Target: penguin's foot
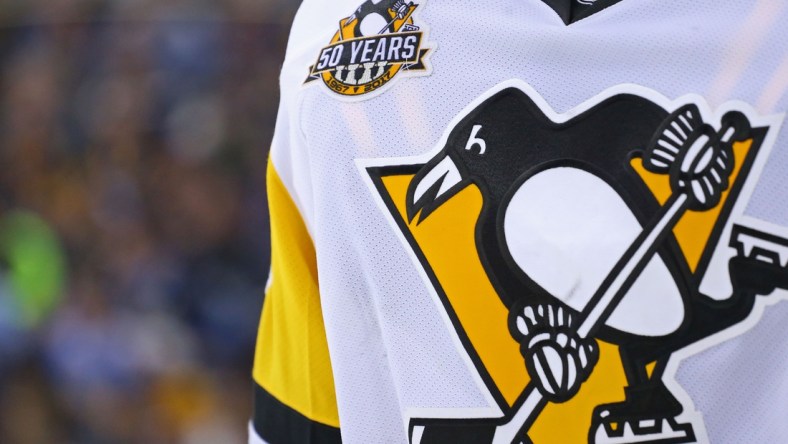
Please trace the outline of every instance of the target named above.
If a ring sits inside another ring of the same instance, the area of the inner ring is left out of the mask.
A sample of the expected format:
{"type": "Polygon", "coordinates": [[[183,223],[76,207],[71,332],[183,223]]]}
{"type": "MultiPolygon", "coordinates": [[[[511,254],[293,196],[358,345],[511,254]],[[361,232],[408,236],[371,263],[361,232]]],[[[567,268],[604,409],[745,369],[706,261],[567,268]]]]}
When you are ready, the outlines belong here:
{"type": "Polygon", "coordinates": [[[645,386],[629,387],[625,388],[626,398],[625,402],[604,405],[596,407],[588,442],[596,444],[653,443],[692,443],[696,441],[692,425],[679,423],[676,418],[684,409],[663,384],[650,384],[645,386]]]}
{"type": "Polygon", "coordinates": [[[624,444],[643,443],[662,444],[697,443],[691,423],[681,424],[674,418],[655,418],[649,420],[610,422],[604,423],[592,429],[589,442],[595,444],[624,444]]]}

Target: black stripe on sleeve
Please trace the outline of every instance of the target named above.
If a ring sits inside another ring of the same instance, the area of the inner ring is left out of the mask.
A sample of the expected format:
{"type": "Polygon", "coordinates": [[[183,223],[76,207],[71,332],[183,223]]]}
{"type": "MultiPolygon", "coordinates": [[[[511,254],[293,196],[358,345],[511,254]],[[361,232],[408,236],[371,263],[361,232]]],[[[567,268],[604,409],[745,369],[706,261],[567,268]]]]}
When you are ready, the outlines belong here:
{"type": "Polygon", "coordinates": [[[313,421],[279,401],[258,385],[255,385],[253,426],[258,435],[269,444],[341,444],[340,429],[313,421]]]}

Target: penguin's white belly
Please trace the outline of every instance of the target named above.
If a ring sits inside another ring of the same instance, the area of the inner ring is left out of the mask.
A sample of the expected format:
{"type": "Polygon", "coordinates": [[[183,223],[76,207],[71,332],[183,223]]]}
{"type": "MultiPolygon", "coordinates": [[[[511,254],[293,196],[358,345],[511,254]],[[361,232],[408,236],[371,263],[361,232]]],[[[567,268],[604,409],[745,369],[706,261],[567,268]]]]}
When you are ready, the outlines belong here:
{"type": "MultiPolygon", "coordinates": [[[[633,213],[621,197],[602,179],[584,170],[568,167],[559,167],[537,173],[520,186],[505,209],[504,222],[505,242],[514,261],[533,280],[552,295],[578,311],[582,311],[610,272],[643,229],[633,213]]],[[[681,324],[685,316],[683,300],[673,277],[660,257],[655,254],[605,324],[622,331],[647,336],[662,336],[674,332],[681,324]]]]}
{"type": "Polygon", "coordinates": [[[373,36],[378,34],[387,27],[388,21],[381,15],[377,13],[370,13],[361,19],[360,26],[360,31],[363,36],[373,36]]]}

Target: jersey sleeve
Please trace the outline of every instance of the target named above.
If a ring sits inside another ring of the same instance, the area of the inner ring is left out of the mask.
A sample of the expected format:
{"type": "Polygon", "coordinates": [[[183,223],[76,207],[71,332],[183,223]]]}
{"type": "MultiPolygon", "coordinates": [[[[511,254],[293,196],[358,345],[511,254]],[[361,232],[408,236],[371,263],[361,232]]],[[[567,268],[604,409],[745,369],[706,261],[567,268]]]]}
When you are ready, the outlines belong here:
{"type": "Polygon", "coordinates": [[[300,125],[301,90],[314,52],[309,46],[313,20],[326,8],[317,2],[303,1],[294,21],[280,77],[280,105],[267,168],[267,188],[271,241],[271,269],[260,321],[253,368],[254,392],[254,413],[250,428],[250,443],[281,444],[329,444],[341,442],[336,394],[319,288],[312,195],[312,186],[308,146],[300,125]]]}
{"type": "Polygon", "coordinates": [[[312,205],[311,184],[307,146],[299,126],[298,97],[305,75],[300,67],[303,63],[301,54],[309,54],[296,47],[292,33],[280,81],[281,102],[267,170],[267,188],[271,235],[271,270],[260,321],[253,369],[255,410],[250,432],[250,442],[271,444],[290,443],[324,444],[340,442],[339,420],[333,375],[321,306],[316,255],[310,218],[312,205]]]}
{"type": "Polygon", "coordinates": [[[251,442],[264,442],[268,444],[291,443],[340,443],[338,416],[333,377],[321,308],[315,251],[313,243],[300,212],[272,161],[268,161],[267,182],[271,228],[271,275],[265,297],[259,329],[253,369],[255,409],[251,442]]]}

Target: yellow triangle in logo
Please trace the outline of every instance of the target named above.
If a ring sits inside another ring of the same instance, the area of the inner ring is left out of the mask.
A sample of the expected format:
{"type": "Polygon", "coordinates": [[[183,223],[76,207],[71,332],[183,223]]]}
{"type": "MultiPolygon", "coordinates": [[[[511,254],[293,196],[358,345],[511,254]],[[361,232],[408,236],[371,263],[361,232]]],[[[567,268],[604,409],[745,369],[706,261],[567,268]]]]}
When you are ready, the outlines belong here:
{"type": "MultiPolygon", "coordinates": [[[[484,201],[478,186],[471,184],[435,210],[428,218],[419,223],[417,218],[408,224],[406,209],[407,191],[414,174],[393,174],[379,177],[393,207],[393,214],[428,264],[428,273],[432,273],[450,306],[447,310],[456,317],[464,334],[493,384],[508,405],[512,406],[530,381],[519,346],[508,330],[508,308],[504,305],[487,276],[476,246],[475,229],[484,201]]],[[[579,444],[586,442],[594,408],[600,404],[624,401],[624,388],[627,383],[617,346],[598,340],[600,357],[595,370],[573,399],[564,403],[547,405],[528,432],[533,442],[556,442],[579,444]]]]}
{"type": "MultiPolygon", "coordinates": [[[[738,179],[739,174],[753,144],[753,139],[745,141],[733,143],[734,159],[734,169],[729,179],[731,185],[723,194],[719,206],[710,210],[701,212],[689,211],[680,219],[673,231],[690,268],[693,273],[697,270],[698,265],[707,246],[708,241],[728,198],[732,187],[738,179]]],[[[631,165],[661,204],[665,203],[671,195],[670,179],[668,175],[658,174],[650,172],[644,168],[642,158],[632,158],[631,165]]]]}

